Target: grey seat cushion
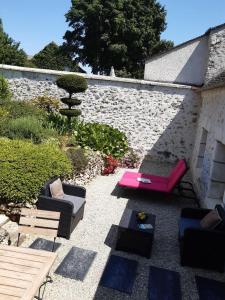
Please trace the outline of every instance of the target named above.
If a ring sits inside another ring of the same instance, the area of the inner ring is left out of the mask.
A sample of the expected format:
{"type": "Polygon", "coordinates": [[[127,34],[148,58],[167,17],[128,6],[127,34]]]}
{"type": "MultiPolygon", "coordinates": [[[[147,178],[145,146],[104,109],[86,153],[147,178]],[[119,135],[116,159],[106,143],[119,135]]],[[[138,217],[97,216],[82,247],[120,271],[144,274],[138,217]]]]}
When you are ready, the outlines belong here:
{"type": "Polygon", "coordinates": [[[81,197],[75,196],[64,194],[63,200],[66,200],[71,202],[71,204],[72,202],[74,206],[73,210],[73,214],[75,215],[85,202],[85,199],[81,197]]]}

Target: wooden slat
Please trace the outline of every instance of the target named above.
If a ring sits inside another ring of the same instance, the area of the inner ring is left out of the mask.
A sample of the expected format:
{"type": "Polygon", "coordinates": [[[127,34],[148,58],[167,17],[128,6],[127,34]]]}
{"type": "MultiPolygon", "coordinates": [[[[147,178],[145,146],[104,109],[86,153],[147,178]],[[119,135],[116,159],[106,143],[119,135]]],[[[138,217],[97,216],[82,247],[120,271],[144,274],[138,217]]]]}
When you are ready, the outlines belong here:
{"type": "Polygon", "coordinates": [[[14,296],[21,297],[23,296],[26,290],[26,289],[19,288],[15,287],[8,286],[0,284],[0,295],[2,294],[14,296]]]}
{"type": "Polygon", "coordinates": [[[18,300],[22,299],[20,297],[5,295],[3,294],[2,296],[0,293],[0,300],[18,300]]]}
{"type": "Polygon", "coordinates": [[[11,263],[17,265],[30,267],[34,268],[41,269],[41,268],[43,264],[39,262],[29,261],[24,261],[23,259],[15,258],[5,256],[1,256],[0,254],[0,261],[2,262],[6,262],[11,263]]]}
{"type": "Polygon", "coordinates": [[[4,277],[0,275],[0,280],[1,284],[10,286],[15,287],[27,289],[30,285],[31,287],[31,283],[27,281],[23,281],[23,279],[16,279],[4,277]]]}
{"type": "Polygon", "coordinates": [[[54,229],[40,228],[34,227],[30,227],[21,225],[18,227],[18,231],[19,233],[30,234],[45,235],[53,237],[57,237],[57,233],[58,231],[54,229]]]}
{"type": "Polygon", "coordinates": [[[30,248],[25,248],[21,247],[11,246],[10,247],[5,245],[6,246],[2,245],[0,246],[0,250],[5,250],[7,251],[20,253],[34,255],[46,257],[52,257],[54,254],[51,252],[43,250],[39,250],[30,248]]]}
{"type": "Polygon", "coordinates": [[[50,211],[43,210],[31,209],[22,208],[21,211],[21,215],[30,216],[34,216],[48,219],[52,219],[59,220],[60,216],[60,212],[50,211]]]}
{"type": "Polygon", "coordinates": [[[31,217],[20,217],[19,225],[28,225],[38,227],[42,227],[47,228],[45,227],[52,229],[58,229],[59,221],[55,220],[39,219],[31,217]]]}
{"type": "Polygon", "coordinates": [[[17,258],[28,261],[37,262],[43,263],[44,262],[48,260],[48,258],[46,257],[35,255],[28,254],[24,253],[21,253],[9,251],[4,250],[4,251],[0,249],[0,255],[6,257],[10,257],[17,258]]]}
{"type": "Polygon", "coordinates": [[[40,250],[29,249],[25,248],[18,248],[11,246],[0,246],[0,300],[32,300],[36,294],[39,288],[45,279],[46,276],[49,272],[58,254],[54,253],[40,250]],[[25,268],[25,271],[28,272],[29,270],[26,265],[30,266],[33,273],[36,267],[38,267],[36,275],[27,273],[14,271],[14,268],[25,268]],[[42,259],[42,263],[35,261],[42,259]]]}
{"type": "Polygon", "coordinates": [[[35,275],[37,274],[39,269],[25,266],[24,265],[20,266],[22,265],[16,265],[11,263],[11,264],[7,262],[1,262],[0,260],[0,272],[1,274],[2,270],[7,270],[17,272],[19,272],[23,274],[30,274],[35,275]]]}
{"type": "Polygon", "coordinates": [[[31,274],[27,274],[13,271],[0,269],[0,275],[4,277],[7,277],[17,279],[21,279],[21,277],[24,281],[28,281],[31,282],[33,280],[34,276],[31,274]]]}

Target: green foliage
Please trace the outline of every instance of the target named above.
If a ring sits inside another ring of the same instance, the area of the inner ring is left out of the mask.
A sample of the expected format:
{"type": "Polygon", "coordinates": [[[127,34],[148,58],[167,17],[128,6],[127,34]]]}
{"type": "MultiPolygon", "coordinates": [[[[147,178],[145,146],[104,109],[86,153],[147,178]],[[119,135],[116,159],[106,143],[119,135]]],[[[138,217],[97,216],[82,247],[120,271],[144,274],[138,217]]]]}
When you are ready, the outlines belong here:
{"type": "Polygon", "coordinates": [[[34,116],[41,119],[45,117],[45,114],[39,109],[38,109],[29,102],[21,101],[10,101],[10,102],[5,104],[4,106],[5,108],[9,113],[8,117],[12,119],[28,116],[34,116]]]}
{"type": "Polygon", "coordinates": [[[3,64],[13,65],[24,66],[26,62],[27,58],[27,56],[25,52],[21,49],[20,48],[20,43],[15,42],[9,35],[4,32],[2,22],[0,18],[0,63],[3,64]]]}
{"type": "Polygon", "coordinates": [[[0,105],[4,104],[10,101],[12,95],[9,89],[8,83],[6,79],[2,76],[0,76],[0,105]]]}
{"type": "Polygon", "coordinates": [[[50,113],[48,116],[48,123],[51,128],[53,128],[61,135],[65,134],[69,132],[70,128],[76,128],[77,126],[77,121],[76,119],[72,119],[71,122],[71,124],[68,124],[68,121],[66,117],[61,115],[62,114],[54,113],[50,113]]]}
{"type": "Polygon", "coordinates": [[[78,174],[82,173],[84,171],[88,164],[88,154],[86,150],[82,148],[78,147],[74,148],[69,148],[66,152],[66,153],[68,157],[72,162],[73,168],[73,172],[75,175],[78,174]]]}
{"type": "Polygon", "coordinates": [[[60,107],[60,101],[56,98],[50,96],[44,95],[43,96],[39,96],[33,99],[29,102],[32,104],[36,107],[45,111],[48,113],[55,112],[53,111],[58,111],[60,107]]]}
{"type": "Polygon", "coordinates": [[[33,65],[39,68],[57,70],[68,70],[77,72],[80,70],[79,69],[76,63],[64,52],[62,47],[53,42],[51,42],[32,58],[31,63],[32,61],[33,65]]]}
{"type": "Polygon", "coordinates": [[[6,122],[1,122],[0,127],[0,135],[3,136],[7,137],[11,139],[29,139],[33,141],[35,143],[40,143],[51,136],[56,136],[56,134],[54,130],[49,128],[44,128],[43,123],[43,122],[35,117],[31,116],[24,116],[26,117],[22,117],[14,119],[10,119],[6,122]]]}
{"type": "Polygon", "coordinates": [[[166,13],[165,8],[156,0],[145,0],[140,1],[128,0],[97,0],[93,1],[83,0],[73,0],[72,5],[69,11],[66,15],[67,21],[71,29],[66,32],[64,37],[65,41],[64,45],[71,57],[85,65],[91,65],[93,74],[109,74],[111,66],[114,66],[116,73],[121,73],[125,76],[142,77],[145,60],[153,55],[171,47],[173,43],[160,40],[160,35],[166,28],[166,21],[165,23],[166,13]]]}
{"type": "Polygon", "coordinates": [[[80,115],[81,115],[81,111],[77,109],[60,109],[60,113],[63,115],[67,116],[68,117],[76,117],[80,115]]]}
{"type": "Polygon", "coordinates": [[[45,144],[35,145],[29,142],[16,140],[9,140],[1,137],[0,142],[0,201],[3,203],[10,203],[12,202],[16,204],[21,203],[21,204],[34,203],[35,199],[39,193],[41,186],[50,178],[56,176],[66,176],[71,174],[72,168],[71,163],[64,153],[56,146],[45,144]]]}
{"type": "Polygon", "coordinates": [[[70,99],[72,95],[74,93],[79,93],[84,92],[87,88],[87,82],[85,78],[81,76],[76,75],[72,75],[68,74],[69,75],[63,75],[59,77],[56,81],[57,86],[65,90],[70,94],[70,99]]]}
{"type": "Polygon", "coordinates": [[[68,120],[68,125],[69,131],[70,133],[72,129],[71,118],[73,117],[77,117],[81,115],[81,111],[77,109],[71,109],[72,106],[81,104],[81,100],[77,99],[72,99],[72,94],[75,93],[79,93],[84,92],[87,88],[87,82],[85,78],[81,76],[67,74],[69,75],[63,75],[59,77],[56,81],[57,86],[65,90],[69,93],[69,98],[61,98],[62,102],[67,104],[69,108],[67,109],[60,109],[60,113],[63,115],[67,116],[68,120]]]}
{"type": "Polygon", "coordinates": [[[128,148],[128,143],[125,134],[121,132],[117,129],[105,124],[93,123],[81,123],[77,126],[77,130],[75,131],[71,141],[78,144],[82,147],[89,147],[96,151],[100,151],[106,155],[111,155],[116,158],[123,157],[126,152],[128,148]]]}

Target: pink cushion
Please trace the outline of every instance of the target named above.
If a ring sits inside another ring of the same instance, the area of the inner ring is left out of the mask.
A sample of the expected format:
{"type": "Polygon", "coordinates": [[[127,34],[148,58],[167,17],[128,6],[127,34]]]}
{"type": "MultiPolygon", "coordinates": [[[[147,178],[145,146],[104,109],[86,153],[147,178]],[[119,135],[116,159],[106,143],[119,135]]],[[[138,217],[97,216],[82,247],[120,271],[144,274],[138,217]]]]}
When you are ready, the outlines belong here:
{"type": "Polygon", "coordinates": [[[180,160],[175,167],[171,172],[169,176],[168,188],[168,192],[172,192],[172,191],[179,182],[186,172],[187,170],[187,166],[185,160],[180,160]]]}
{"type": "Polygon", "coordinates": [[[187,169],[186,163],[185,160],[180,160],[176,166],[171,172],[169,176],[170,177],[159,176],[148,174],[133,172],[128,171],[124,173],[120,181],[118,182],[119,186],[126,187],[134,188],[138,188],[142,189],[162,192],[169,193],[174,189],[177,184],[181,179],[185,173],[187,169]],[[138,181],[138,178],[143,178],[150,179],[152,183],[145,183],[138,181]]]}
{"type": "Polygon", "coordinates": [[[142,173],[130,172],[128,171],[124,173],[121,179],[118,183],[119,185],[124,187],[139,188],[149,190],[159,191],[166,192],[167,190],[168,178],[161,176],[149,175],[142,173]],[[151,183],[144,183],[137,180],[137,178],[143,178],[150,179],[151,181],[151,183]]]}

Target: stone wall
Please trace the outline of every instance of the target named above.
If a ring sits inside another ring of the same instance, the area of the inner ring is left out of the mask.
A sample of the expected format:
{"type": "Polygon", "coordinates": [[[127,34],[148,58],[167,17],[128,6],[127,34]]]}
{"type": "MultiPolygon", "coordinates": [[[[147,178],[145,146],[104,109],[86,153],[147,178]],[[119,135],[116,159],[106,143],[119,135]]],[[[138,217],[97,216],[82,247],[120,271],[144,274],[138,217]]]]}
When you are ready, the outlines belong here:
{"type": "Polygon", "coordinates": [[[210,35],[209,44],[209,54],[207,71],[205,81],[206,85],[213,78],[217,76],[221,71],[225,69],[225,30],[224,25],[221,29],[220,26],[217,30],[213,30],[210,35]]]}
{"type": "MultiPolygon", "coordinates": [[[[160,159],[164,159],[172,161],[178,158],[184,158],[189,159],[193,148],[199,107],[199,95],[192,87],[171,84],[153,83],[148,81],[97,76],[82,75],[87,78],[89,87],[85,94],[78,95],[83,100],[81,108],[83,120],[90,122],[102,122],[113,126],[124,132],[128,137],[130,145],[135,149],[154,158],[160,159]]],[[[19,100],[29,100],[36,96],[45,94],[57,97],[64,96],[64,91],[57,88],[55,81],[57,76],[69,72],[63,72],[44,70],[22,68],[9,66],[2,66],[3,75],[8,79],[10,86],[15,98],[19,100]]]]}
{"type": "Polygon", "coordinates": [[[225,96],[225,87],[217,88],[202,91],[202,105],[199,119],[195,145],[191,165],[192,175],[200,196],[203,201],[203,205],[207,207],[214,207],[216,203],[221,203],[223,200],[223,196],[225,189],[225,101],[224,103],[225,96]],[[205,131],[205,136],[202,140],[204,133],[205,131]]]}

